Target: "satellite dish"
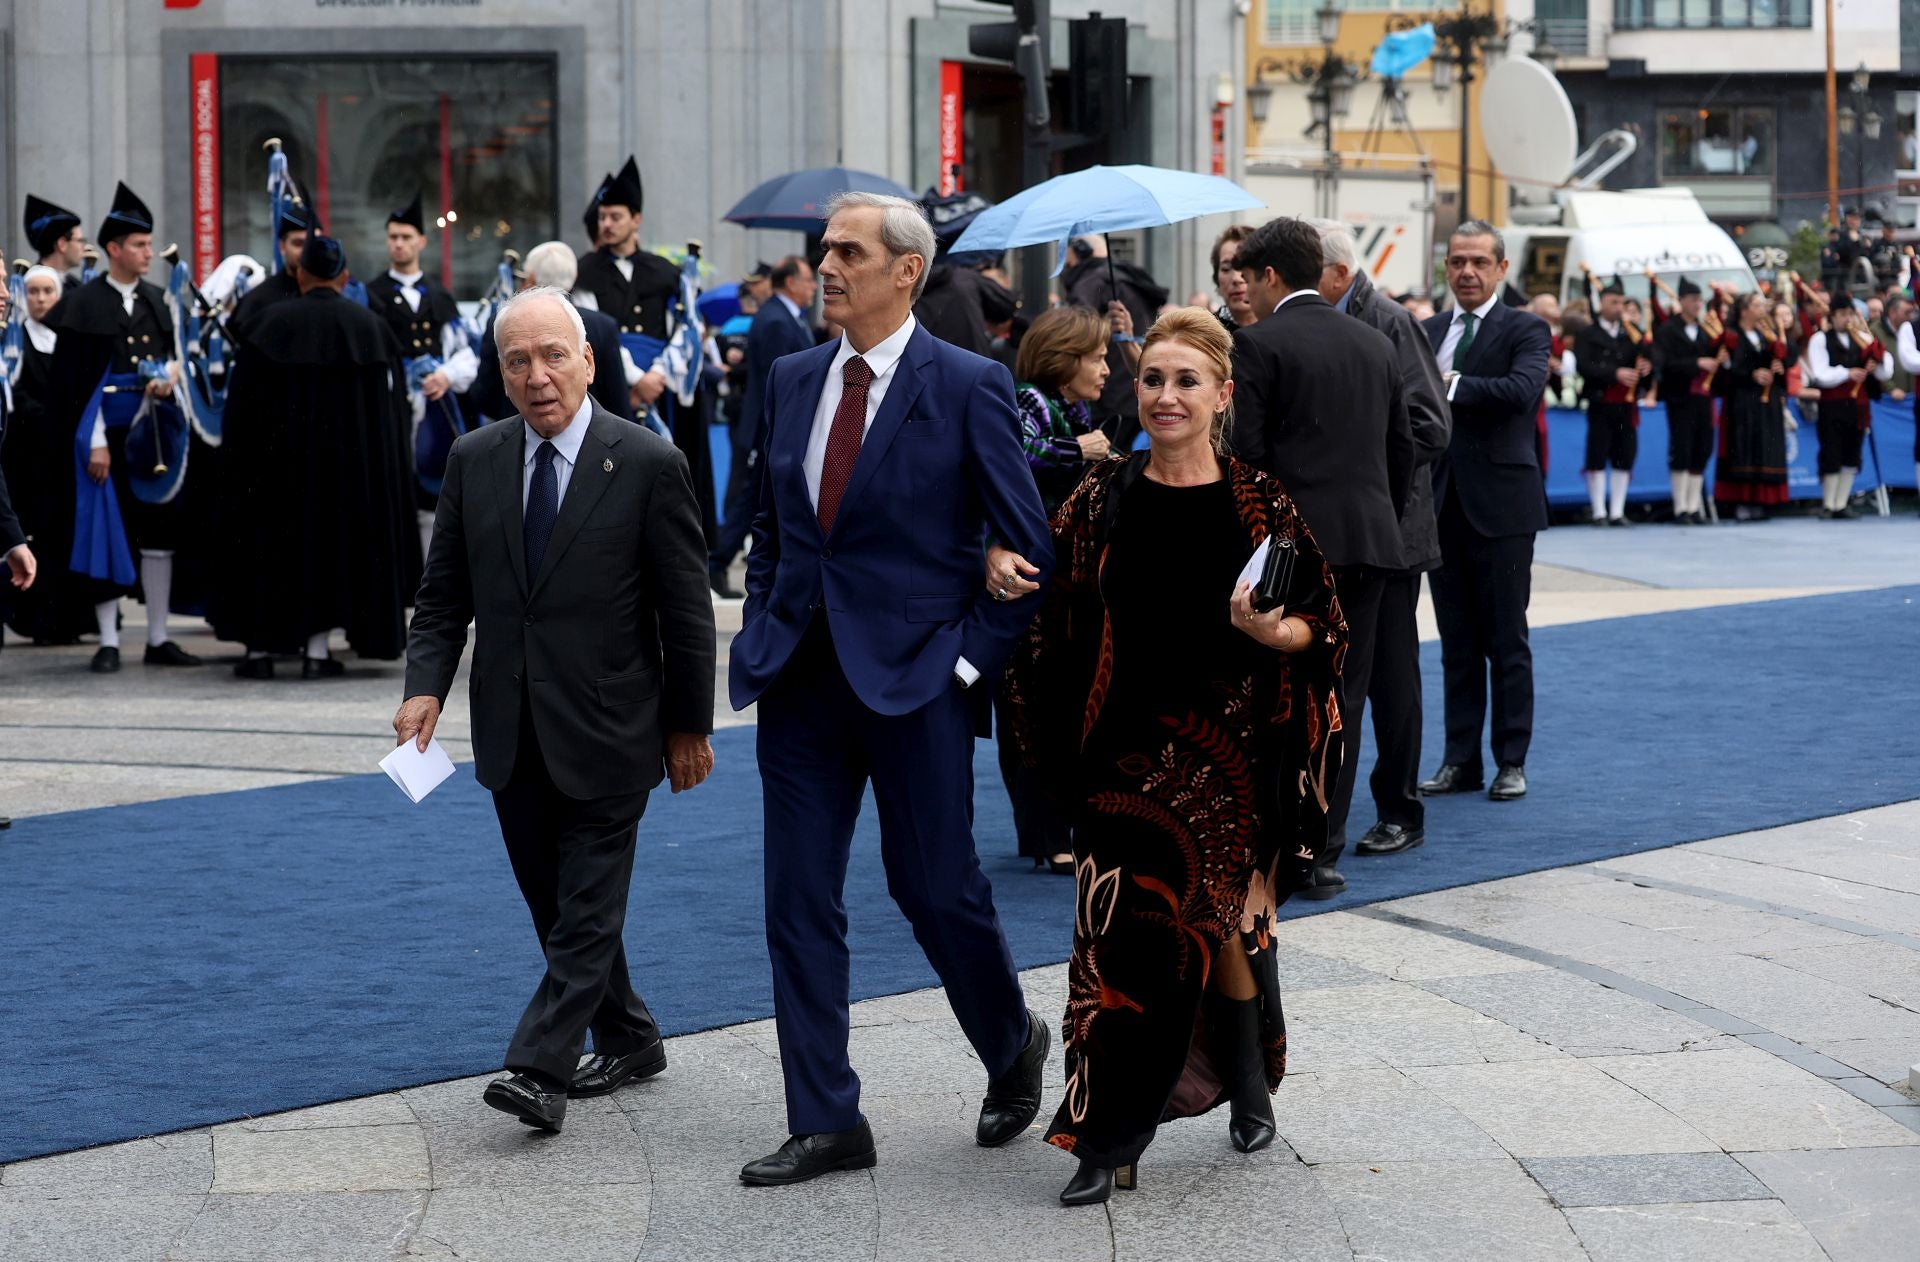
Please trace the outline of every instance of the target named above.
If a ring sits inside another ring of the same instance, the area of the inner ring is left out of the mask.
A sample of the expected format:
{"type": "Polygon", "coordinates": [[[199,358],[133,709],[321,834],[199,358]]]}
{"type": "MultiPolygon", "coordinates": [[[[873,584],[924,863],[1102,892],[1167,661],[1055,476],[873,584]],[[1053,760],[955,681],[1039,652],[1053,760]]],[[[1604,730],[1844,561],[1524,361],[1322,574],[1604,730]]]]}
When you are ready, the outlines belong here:
{"type": "Polygon", "coordinates": [[[1577,153],[1578,137],[1576,120],[1569,98],[1553,73],[1537,62],[1520,57],[1503,60],[1487,76],[1480,100],[1479,112],[1486,151],[1498,172],[1514,183],[1515,195],[1523,202],[1543,203],[1571,174],[1577,153]]]}

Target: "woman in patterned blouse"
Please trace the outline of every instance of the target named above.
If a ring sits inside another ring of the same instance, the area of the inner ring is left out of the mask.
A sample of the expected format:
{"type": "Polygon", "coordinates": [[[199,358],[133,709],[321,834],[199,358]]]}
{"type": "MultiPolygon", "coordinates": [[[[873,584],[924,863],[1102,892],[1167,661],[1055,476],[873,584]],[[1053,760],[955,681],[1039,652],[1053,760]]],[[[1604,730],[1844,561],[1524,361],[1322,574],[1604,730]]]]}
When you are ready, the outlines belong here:
{"type": "Polygon", "coordinates": [[[1091,405],[1099,399],[1108,375],[1108,318],[1085,307],[1065,305],[1051,309],[1035,320],[1021,342],[1016,363],[1022,441],[1030,467],[1050,516],[1076,487],[1089,463],[1106,458],[1110,451],[1109,439],[1094,423],[1091,405]]]}

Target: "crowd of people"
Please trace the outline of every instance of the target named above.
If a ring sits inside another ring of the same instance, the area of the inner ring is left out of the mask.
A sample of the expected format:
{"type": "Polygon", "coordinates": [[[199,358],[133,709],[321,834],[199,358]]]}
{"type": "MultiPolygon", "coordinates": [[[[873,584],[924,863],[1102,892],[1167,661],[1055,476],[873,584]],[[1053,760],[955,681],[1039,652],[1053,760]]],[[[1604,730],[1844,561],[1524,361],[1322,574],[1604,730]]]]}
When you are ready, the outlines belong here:
{"type": "Polygon", "coordinates": [[[1096,238],[1075,240],[1056,306],[1024,314],[992,261],[945,258],[921,204],[871,193],[835,199],[816,256],[791,255],[741,278],[742,312],[687,361],[685,271],[639,248],[642,185],[632,161],[596,192],[586,254],[554,241],[532,249],[475,340],[419,262],[428,240],[418,198],[388,217],[385,268],[355,302],[349,253],[298,198],[277,234],[278,271],[225,315],[234,352],[221,415],[208,414],[161,290],[148,283],[153,217],[124,185],[97,237],[106,270],[81,285],[79,217],[30,201],[27,342],[4,451],[27,537],[0,503],[16,630],[53,643],[98,634],[94,670],[116,671],[119,598],[148,603],[148,664],[199,664],[168,637],[168,610],[194,605],[244,650],[234,673],[263,680],[289,655],[308,679],[336,675],[332,631],[367,658],[407,657],[396,739],[428,748],[471,635],[471,740],[547,964],[485,1101],[535,1128],[560,1130],[570,1098],[608,1093],[665,1067],[660,1028],[631,982],[621,938],[639,820],[656,785],[692,791],[713,769],[714,605],[746,547],[742,624],[728,652],[731,704],[757,707],[767,926],[789,1138],[740,1174],[748,1185],[791,1184],[878,1160],[847,1053],[850,954],[841,892],[860,800],[874,786],[887,880],[989,1076],[975,1138],[1006,1144],[1036,1119],[1051,1028],[1027,1007],[972,836],[974,740],[995,726],[1021,854],[1075,881],[1063,1097],[1045,1137],[1080,1161],[1061,1202],[1088,1205],[1128,1187],[1160,1121],[1227,1106],[1230,1143],[1248,1153],[1270,1144],[1286,1044],[1272,922],[1282,902],[1338,896],[1368,706],[1377,746],[1359,855],[1383,859],[1425,843],[1424,797],[1484,790],[1493,802],[1525,797],[1534,700],[1527,617],[1535,535],[1547,525],[1542,418],[1551,391],[1574,388],[1586,399],[1595,520],[1619,520],[1639,403],[1658,382],[1674,410],[1675,516],[1699,512],[1698,465],[1717,449],[1719,501],[1756,509],[1784,498],[1783,405],[1803,358],[1837,481],[1857,466],[1862,394],[1920,359],[1897,307],[1883,336],[1811,285],[1781,304],[1687,285],[1642,328],[1618,279],[1592,286],[1589,315],[1514,305],[1503,237],[1479,220],[1458,225],[1443,252],[1448,309],[1376,292],[1344,222],[1286,217],[1224,231],[1210,253],[1219,306],[1168,307],[1168,292],[1096,238]],[[1446,745],[1425,780],[1416,606],[1425,574],[1441,632],[1446,745]],[[708,443],[712,424],[730,425],[734,468],[717,514],[708,443]]]}

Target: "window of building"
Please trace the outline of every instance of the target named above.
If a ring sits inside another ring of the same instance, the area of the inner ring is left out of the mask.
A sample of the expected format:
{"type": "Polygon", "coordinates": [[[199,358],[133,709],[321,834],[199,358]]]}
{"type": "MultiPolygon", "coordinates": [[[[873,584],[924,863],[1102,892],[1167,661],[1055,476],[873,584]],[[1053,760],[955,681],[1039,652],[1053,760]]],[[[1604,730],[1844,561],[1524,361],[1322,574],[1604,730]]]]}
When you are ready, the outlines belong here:
{"type": "Polygon", "coordinates": [[[1769,107],[1727,107],[1706,109],[1670,109],[1663,112],[1659,170],[1663,180],[1676,181],[1716,177],[1771,177],[1774,172],[1774,111],[1769,107]]]}
{"type": "Polygon", "coordinates": [[[343,241],[353,273],[364,280],[386,270],[385,218],[421,192],[429,242],[421,268],[462,298],[477,298],[493,280],[504,249],[520,251],[562,234],[558,231],[554,108],[556,68],[552,58],[288,58],[223,56],[220,63],[222,250],[267,259],[271,252],[265,139],[281,138],[294,176],[307,186],[329,233],[343,241]]]}
{"type": "Polygon", "coordinates": [[[1810,28],[1812,0],[1615,0],[1615,27],[1620,30],[1706,28],[1810,28]]]}

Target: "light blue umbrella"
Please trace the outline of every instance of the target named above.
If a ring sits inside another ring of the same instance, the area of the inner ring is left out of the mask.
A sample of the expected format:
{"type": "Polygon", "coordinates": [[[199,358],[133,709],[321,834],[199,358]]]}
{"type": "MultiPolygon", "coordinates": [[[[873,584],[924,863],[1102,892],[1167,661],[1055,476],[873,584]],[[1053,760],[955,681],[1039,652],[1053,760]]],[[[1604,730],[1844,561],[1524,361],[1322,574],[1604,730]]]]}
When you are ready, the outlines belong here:
{"type": "Polygon", "coordinates": [[[1167,225],[1211,214],[1263,208],[1264,203],[1226,178],[1144,165],[1098,166],[1056,177],[979,213],[951,248],[953,252],[996,251],[1049,242],[1057,243],[1056,276],[1063,270],[1069,242],[1079,236],[1167,225]]]}
{"type": "Polygon", "coordinates": [[[1437,34],[1433,23],[1429,22],[1410,30],[1391,33],[1385,36],[1373,53],[1370,69],[1375,76],[1386,79],[1399,79],[1430,56],[1436,46],[1437,34]]]}

